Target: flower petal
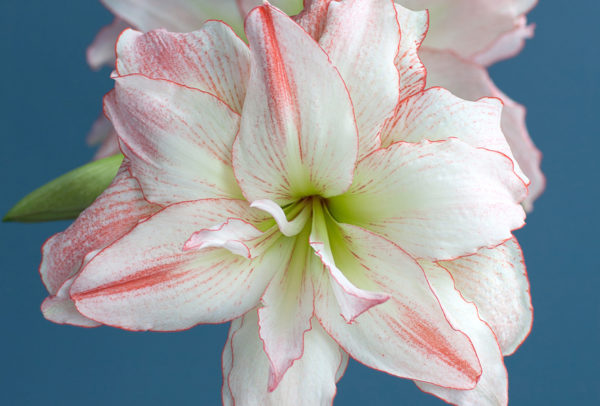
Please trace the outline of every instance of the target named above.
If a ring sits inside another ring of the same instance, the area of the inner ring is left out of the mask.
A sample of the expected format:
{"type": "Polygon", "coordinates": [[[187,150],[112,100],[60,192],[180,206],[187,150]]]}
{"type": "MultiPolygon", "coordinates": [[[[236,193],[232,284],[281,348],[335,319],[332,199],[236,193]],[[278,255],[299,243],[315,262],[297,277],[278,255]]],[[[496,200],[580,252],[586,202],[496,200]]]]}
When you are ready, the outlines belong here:
{"type": "Polygon", "coordinates": [[[151,204],[145,200],[138,183],[130,174],[128,170],[128,163],[124,162],[112,183],[66,230],[51,237],[42,247],[42,259],[39,270],[44,284],[51,295],[55,295],[63,284],[80,270],[86,255],[91,252],[105,247],[128,232],[142,219],[149,216],[158,210],[159,206],[151,204]]]}
{"type": "Polygon", "coordinates": [[[82,315],[77,309],[69,296],[69,290],[74,280],[74,277],[67,280],[61,287],[55,296],[50,296],[45,299],[41,306],[41,310],[45,318],[50,321],[59,324],[66,324],[83,327],[96,327],[101,325],[101,324],[82,315]]]}
{"type": "Polygon", "coordinates": [[[342,79],[323,51],[310,36],[288,17],[273,7],[266,5],[252,10],[245,23],[252,56],[252,71],[242,115],[240,131],[233,148],[233,161],[235,174],[247,200],[271,199],[279,203],[290,202],[300,197],[316,194],[327,196],[338,194],[347,189],[352,181],[357,151],[357,132],[350,99],[342,79]]]}
{"type": "Polygon", "coordinates": [[[525,40],[533,37],[535,26],[534,24],[527,25],[527,19],[523,14],[517,21],[515,28],[499,37],[490,47],[480,52],[473,56],[474,62],[483,66],[489,66],[499,61],[510,58],[518,54],[523,48],[525,44],[525,40]]]}
{"type": "Polygon", "coordinates": [[[524,225],[524,211],[518,203],[526,196],[526,186],[514,171],[512,161],[499,153],[475,148],[455,139],[432,142],[425,141],[419,144],[395,143],[386,149],[374,152],[359,163],[352,188],[344,195],[329,199],[329,204],[333,217],[339,221],[363,226],[392,240],[416,258],[427,258],[433,260],[451,259],[476,252],[480,247],[493,247],[512,237],[511,231],[524,225]]]}
{"type": "Polygon", "coordinates": [[[469,100],[476,100],[486,96],[492,96],[500,98],[504,104],[501,121],[501,127],[516,160],[519,166],[530,181],[529,193],[523,204],[529,212],[532,208],[533,202],[543,192],[545,185],[545,179],[540,169],[541,153],[535,146],[530,137],[525,124],[525,108],[512,100],[498,89],[491,80],[486,70],[480,66],[461,59],[449,52],[435,52],[428,50],[423,50],[420,54],[428,69],[427,86],[440,86],[448,89],[459,97],[469,100]]]}
{"type": "Polygon", "coordinates": [[[445,312],[452,326],[466,333],[472,341],[480,361],[483,373],[475,388],[471,390],[457,390],[420,382],[416,382],[417,386],[421,389],[455,405],[468,406],[506,406],[508,402],[508,378],[502,355],[494,334],[488,325],[480,319],[475,305],[464,300],[454,287],[452,278],[449,273],[442,268],[431,263],[422,263],[428,279],[445,312]]]}
{"type": "Polygon", "coordinates": [[[291,18],[306,31],[314,40],[318,42],[323,32],[327,19],[329,5],[333,0],[304,0],[304,9],[299,13],[291,18]]]}
{"type": "Polygon", "coordinates": [[[129,27],[129,24],[123,20],[117,17],[110,25],[106,26],[99,31],[91,45],[88,48],[86,54],[88,63],[92,69],[97,70],[106,65],[113,65],[115,61],[115,44],[120,33],[124,30],[129,27]]]}
{"type": "Polygon", "coordinates": [[[399,101],[403,100],[408,97],[424,89],[426,82],[426,70],[417,53],[426,35],[429,25],[429,16],[427,11],[411,11],[395,3],[397,17],[401,32],[401,36],[400,47],[395,62],[397,68],[399,72],[400,82],[400,90],[399,101]]]}
{"type": "Polygon", "coordinates": [[[411,257],[391,242],[377,235],[355,226],[339,224],[341,242],[332,248],[336,262],[353,283],[363,289],[386,291],[391,296],[388,301],[372,308],[358,317],[350,325],[340,315],[340,309],[328,281],[324,278],[317,293],[315,307],[317,317],[324,328],[341,347],[352,357],[368,366],[395,375],[434,383],[455,388],[471,388],[475,386],[481,370],[472,345],[467,337],[449,324],[420,267],[411,257]]]}
{"type": "Polygon", "coordinates": [[[234,254],[242,256],[250,259],[256,257],[252,253],[250,248],[245,242],[258,238],[264,234],[250,223],[246,221],[238,219],[228,219],[226,222],[220,225],[194,232],[190,238],[185,243],[183,247],[183,251],[194,250],[198,250],[210,248],[225,248],[234,254]]]}
{"type": "Polygon", "coordinates": [[[237,113],[241,113],[250,71],[250,57],[248,47],[227,25],[217,21],[210,21],[203,25],[201,29],[190,33],[173,33],[162,30],[151,31],[145,34],[130,29],[122,33],[117,44],[117,59],[116,70],[120,76],[139,73],[154,79],[166,79],[182,85],[211,93],[226,103],[237,113]]]}
{"type": "Polygon", "coordinates": [[[188,32],[198,29],[206,19],[224,20],[235,29],[241,31],[242,19],[236,0],[204,0],[200,1],[184,0],[171,0],[167,1],[161,0],[102,0],[105,6],[111,10],[115,15],[129,22],[135,27],[144,31],[160,28],[165,28],[171,31],[188,32]]]}
{"type": "Polygon", "coordinates": [[[518,23],[519,18],[533,7],[538,0],[401,0],[403,5],[412,9],[428,9],[432,23],[423,47],[440,50],[445,49],[450,50],[464,57],[470,57],[491,46],[499,37],[512,30],[518,23]]]}
{"type": "Polygon", "coordinates": [[[76,279],[70,292],[80,312],[86,316],[102,323],[133,330],[151,330],[164,331],[185,329],[199,323],[212,323],[223,322],[238,317],[256,305],[265,288],[275,272],[288,262],[292,246],[284,240],[272,241],[273,247],[260,257],[249,260],[223,249],[213,249],[183,252],[182,248],[185,242],[193,232],[223,222],[228,218],[248,219],[255,215],[246,202],[222,199],[212,199],[174,204],[141,223],[128,234],[95,256],[76,279]]]}
{"type": "Polygon", "coordinates": [[[280,269],[267,288],[261,299],[264,306],[258,309],[259,325],[259,333],[270,367],[268,386],[269,393],[275,390],[286,373],[293,363],[302,357],[304,349],[304,340],[306,332],[311,329],[311,321],[314,311],[312,276],[308,271],[312,253],[306,242],[308,235],[308,228],[306,231],[298,236],[295,247],[287,267],[280,269]]]}
{"type": "MultiPolygon", "coordinates": [[[[399,51],[400,39],[400,29],[396,16],[394,5],[391,1],[369,0],[347,0],[343,2],[332,2],[329,6],[328,17],[319,43],[327,53],[347,85],[353,103],[359,134],[359,156],[364,156],[379,146],[378,134],[386,119],[393,111],[398,101],[399,93],[399,72],[394,63],[399,51]]],[[[412,43],[414,55],[416,55],[416,45],[412,43]]]]}
{"type": "Polygon", "coordinates": [[[509,355],[515,352],[517,348],[525,339],[529,333],[533,319],[533,311],[529,289],[529,284],[522,252],[516,239],[512,238],[502,245],[492,249],[482,249],[476,254],[447,262],[440,262],[440,266],[444,267],[451,274],[457,288],[466,300],[475,303],[481,318],[489,324],[497,337],[503,354],[509,355]]]}
{"type": "MultiPolygon", "coordinates": [[[[324,273],[328,275],[325,279],[330,281],[331,287],[341,311],[342,316],[348,323],[352,323],[357,317],[372,307],[383,303],[389,299],[389,295],[384,293],[360,289],[346,277],[346,274],[352,274],[354,270],[348,269],[340,270],[336,264],[333,253],[333,244],[339,245],[338,239],[342,238],[336,232],[336,226],[330,219],[325,217],[320,203],[314,202],[313,207],[313,222],[309,242],[315,253],[321,261],[313,260],[313,267],[320,270],[315,273],[319,276],[324,273]],[[329,232],[335,233],[329,236],[329,232]],[[324,267],[327,271],[323,272],[324,267]]],[[[345,262],[339,266],[346,266],[345,262]]]]}
{"type": "Polygon", "coordinates": [[[250,206],[269,213],[275,220],[282,234],[289,237],[294,236],[301,232],[309,218],[311,213],[311,209],[309,205],[304,206],[298,214],[290,221],[287,220],[286,212],[276,203],[270,200],[264,199],[266,200],[257,200],[252,202],[250,206]]]}
{"type": "Polygon", "coordinates": [[[295,406],[331,405],[336,392],[336,383],[344,372],[349,357],[322,329],[316,320],[312,320],[312,329],[306,332],[303,356],[294,362],[274,391],[269,392],[267,388],[269,376],[269,362],[263,350],[263,346],[258,334],[258,322],[256,310],[248,312],[244,317],[232,321],[228,339],[223,352],[223,402],[224,406],[240,405],[273,406],[288,405],[292,399],[295,406]]]}
{"type": "Polygon", "coordinates": [[[207,198],[236,198],[241,196],[231,168],[231,146],[238,128],[239,116],[213,95],[163,80],[155,80],[139,75],[117,77],[115,90],[105,97],[105,111],[118,132],[123,152],[131,161],[131,172],[140,182],[145,194],[151,201],[163,204],[207,198]]]}
{"type": "MultiPolygon", "coordinates": [[[[500,152],[508,156],[516,162],[500,126],[502,110],[502,104],[500,100],[493,98],[484,98],[475,102],[467,101],[455,96],[446,89],[437,87],[419,93],[405,100],[399,104],[393,117],[382,136],[382,143],[385,147],[396,141],[418,142],[425,140],[433,141],[442,140],[454,137],[470,145],[500,152]]],[[[526,180],[525,176],[517,165],[517,172],[522,179],[526,180]]]]}

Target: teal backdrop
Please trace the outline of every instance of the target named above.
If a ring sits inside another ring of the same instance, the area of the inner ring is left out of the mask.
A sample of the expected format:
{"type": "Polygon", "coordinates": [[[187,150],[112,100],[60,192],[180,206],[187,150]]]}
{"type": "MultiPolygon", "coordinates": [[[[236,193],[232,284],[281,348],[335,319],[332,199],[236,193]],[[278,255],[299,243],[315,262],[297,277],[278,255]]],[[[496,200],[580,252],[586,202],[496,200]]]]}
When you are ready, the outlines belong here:
{"type": "MultiPolygon", "coordinates": [[[[516,354],[506,359],[510,380],[510,405],[600,405],[599,384],[600,309],[597,295],[600,279],[599,250],[599,112],[600,4],[594,0],[570,1],[542,0],[528,18],[537,24],[536,36],[518,57],[495,65],[490,72],[501,90],[528,107],[528,126],[536,143],[544,153],[543,168],[548,180],[547,189],[528,218],[528,225],[517,233],[525,253],[532,289],[535,318],[532,333],[516,354]]],[[[218,405],[220,401],[221,373],[220,356],[229,326],[201,326],[179,333],[133,333],[106,327],[88,329],[56,325],[44,320],[38,308],[46,294],[38,274],[40,247],[46,238],[68,226],[68,221],[42,224],[1,224],[0,314],[1,327],[0,405],[218,405]]],[[[0,116],[2,144],[0,150],[1,185],[0,212],[4,213],[28,192],[59,175],[90,160],[94,151],[85,145],[85,135],[101,108],[101,96],[112,87],[109,68],[93,73],[85,62],[85,49],[100,28],[111,21],[111,15],[96,1],[3,0],[0,16],[1,79],[0,116]]],[[[411,382],[385,375],[352,362],[339,386],[335,405],[442,405],[440,400],[420,392],[411,382]]]]}

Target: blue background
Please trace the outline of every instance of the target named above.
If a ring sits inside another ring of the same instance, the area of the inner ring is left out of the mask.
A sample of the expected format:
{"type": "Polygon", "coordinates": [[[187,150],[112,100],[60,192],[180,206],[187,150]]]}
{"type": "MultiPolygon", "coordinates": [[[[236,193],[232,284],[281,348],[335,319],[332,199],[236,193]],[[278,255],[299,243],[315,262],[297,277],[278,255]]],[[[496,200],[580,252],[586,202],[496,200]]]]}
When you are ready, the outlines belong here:
{"type": "MultiPolygon", "coordinates": [[[[510,405],[600,404],[599,377],[600,312],[597,291],[600,279],[598,258],[599,136],[599,75],[600,4],[593,0],[570,2],[544,0],[528,17],[537,24],[536,36],[518,57],[493,66],[491,73],[500,88],[528,107],[528,127],[544,155],[543,167],[548,179],[547,189],[528,218],[528,226],[516,233],[525,251],[532,289],[535,318],[532,333],[516,354],[506,359],[510,380],[510,405]]],[[[65,228],[68,222],[41,224],[1,224],[0,315],[1,321],[0,405],[105,405],[146,404],[219,405],[221,380],[220,357],[228,326],[202,326],[180,333],[132,333],[110,328],[85,329],[51,324],[43,318],[38,308],[46,294],[37,272],[41,245],[48,236],[65,228]]],[[[1,78],[0,119],[2,135],[0,158],[2,185],[0,212],[4,213],[29,191],[90,159],[94,151],[85,145],[84,137],[100,109],[102,95],[112,87],[108,69],[92,73],[85,62],[85,50],[100,27],[112,21],[109,13],[96,1],[31,1],[3,0],[0,16],[1,78]]],[[[439,405],[444,403],[419,391],[411,382],[388,376],[352,362],[339,387],[335,405],[439,405]]]]}

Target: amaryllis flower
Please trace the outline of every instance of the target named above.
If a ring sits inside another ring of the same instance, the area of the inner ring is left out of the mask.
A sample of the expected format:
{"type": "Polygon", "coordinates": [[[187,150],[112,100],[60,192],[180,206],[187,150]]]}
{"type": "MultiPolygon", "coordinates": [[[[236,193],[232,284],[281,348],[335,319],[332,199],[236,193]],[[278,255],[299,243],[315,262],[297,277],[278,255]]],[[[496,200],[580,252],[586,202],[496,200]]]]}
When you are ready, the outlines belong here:
{"type": "Polygon", "coordinates": [[[41,273],[51,295],[42,306],[46,316],[53,321],[88,326],[103,324],[131,330],[177,331],[203,323],[232,322],[223,357],[223,402],[227,405],[330,405],[349,358],[393,375],[415,380],[420,388],[453,403],[463,405],[506,405],[508,380],[502,357],[513,352],[529,331],[532,316],[522,253],[510,231],[523,225],[527,181],[515,161],[500,129],[501,101],[490,98],[467,102],[438,87],[425,90],[426,75],[416,52],[427,30],[427,12],[413,12],[386,0],[308,1],[305,10],[293,19],[268,4],[254,9],[245,21],[248,46],[225,23],[212,21],[191,34],[125,31],[118,42],[114,90],[105,98],[105,111],[117,130],[125,162],[111,187],[65,231],[44,245],[41,273]]]}
{"type": "MultiPolygon", "coordinates": [[[[505,107],[502,117],[502,128],[510,147],[520,166],[531,182],[528,196],[523,203],[526,210],[532,210],[534,200],[544,191],[545,179],[540,168],[542,156],[531,140],[525,124],[525,109],[496,88],[487,73],[486,66],[503,59],[514,56],[522,49],[525,40],[533,35],[533,25],[527,25],[526,15],[538,0],[396,0],[396,3],[414,10],[430,10],[429,31],[420,52],[422,58],[429,72],[428,87],[440,86],[448,89],[461,98],[474,101],[487,96],[497,97],[504,101],[505,107]]],[[[151,0],[103,0],[104,4],[115,14],[116,18],[112,24],[101,31],[88,50],[88,61],[93,68],[114,63],[114,44],[120,32],[129,26],[144,31],[159,28],[182,32],[191,31],[197,28],[207,19],[221,19],[233,26],[242,35],[241,25],[242,17],[253,7],[260,4],[260,0],[181,0],[168,2],[151,0]]],[[[102,158],[118,152],[116,132],[102,115],[89,134],[88,140],[92,145],[102,143],[94,158],[102,158]]],[[[272,3],[290,14],[295,14],[302,6],[301,0],[277,0],[272,3]]]]}

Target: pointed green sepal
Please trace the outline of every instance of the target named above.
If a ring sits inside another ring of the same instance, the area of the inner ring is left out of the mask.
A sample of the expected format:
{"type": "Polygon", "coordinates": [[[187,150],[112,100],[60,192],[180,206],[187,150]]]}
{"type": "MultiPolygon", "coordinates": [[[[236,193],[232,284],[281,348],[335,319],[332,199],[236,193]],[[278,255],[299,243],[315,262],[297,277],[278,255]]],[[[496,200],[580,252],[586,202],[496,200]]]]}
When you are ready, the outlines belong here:
{"type": "Polygon", "coordinates": [[[30,193],[18,202],[3,218],[3,222],[38,222],[74,219],[96,199],[110,184],[117,173],[123,159],[123,155],[119,154],[89,163],[62,175],[30,193]]]}

